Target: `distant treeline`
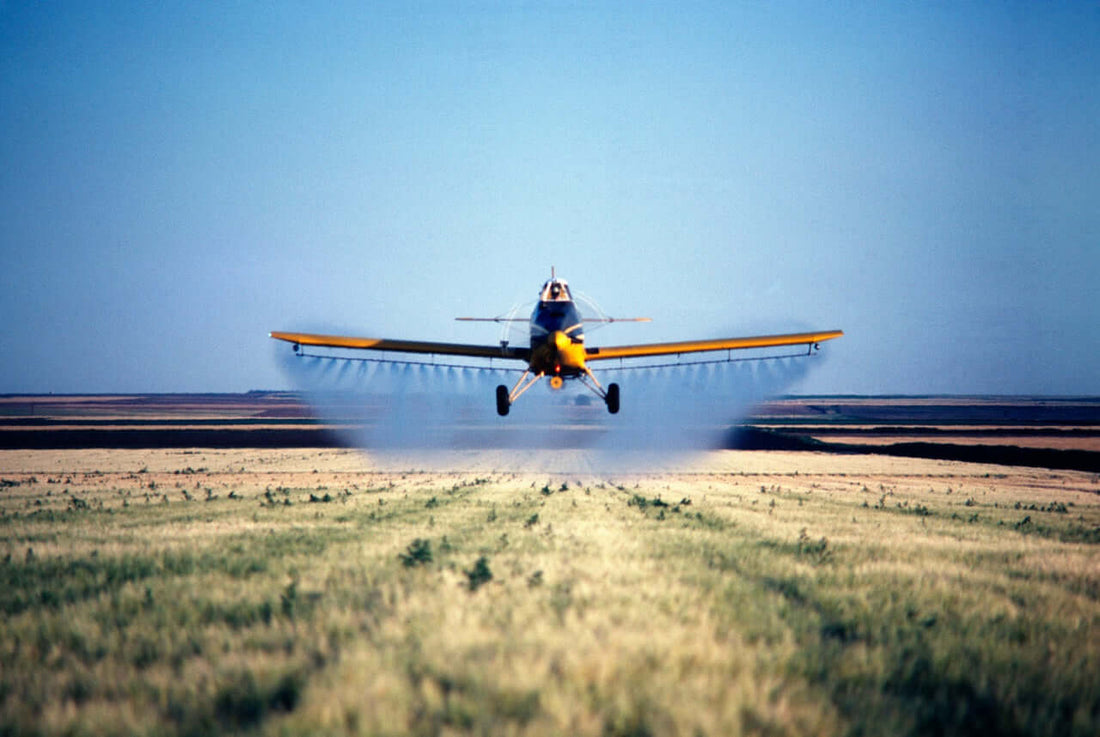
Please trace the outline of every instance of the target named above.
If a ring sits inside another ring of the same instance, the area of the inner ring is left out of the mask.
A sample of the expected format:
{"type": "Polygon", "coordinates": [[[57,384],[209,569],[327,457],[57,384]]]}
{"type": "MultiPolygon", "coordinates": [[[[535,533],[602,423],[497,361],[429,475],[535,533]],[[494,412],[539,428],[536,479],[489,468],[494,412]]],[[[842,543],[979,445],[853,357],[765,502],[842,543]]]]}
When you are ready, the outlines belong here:
{"type": "Polygon", "coordinates": [[[231,428],[219,429],[197,428],[121,429],[76,429],[26,430],[22,429],[0,430],[0,449],[83,449],[87,448],[140,449],[165,448],[322,448],[339,446],[337,439],[322,428],[269,428],[245,429],[231,428]]]}

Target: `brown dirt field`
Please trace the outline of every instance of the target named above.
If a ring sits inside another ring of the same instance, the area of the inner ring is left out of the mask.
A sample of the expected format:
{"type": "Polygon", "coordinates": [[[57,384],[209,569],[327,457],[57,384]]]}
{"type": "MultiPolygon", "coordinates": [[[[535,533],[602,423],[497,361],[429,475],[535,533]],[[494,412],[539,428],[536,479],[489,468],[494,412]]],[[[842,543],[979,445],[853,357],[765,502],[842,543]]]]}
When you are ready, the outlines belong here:
{"type": "MultiPolygon", "coordinates": [[[[819,451],[858,453],[881,448],[883,453],[986,463],[990,462],[1092,471],[1100,469],[1100,401],[1087,398],[969,397],[804,397],[765,402],[741,427],[746,432],[733,433],[727,447],[756,450],[798,450],[820,440],[819,451]]],[[[237,395],[0,396],[0,449],[179,448],[194,446],[229,448],[333,447],[337,437],[313,418],[309,407],[292,393],[256,392],[237,395]]],[[[526,452],[524,458],[501,461],[501,467],[546,468],[545,456],[526,452]]],[[[503,440],[487,436],[473,441],[479,445],[503,440]]],[[[586,458],[580,464],[592,468],[597,463],[586,458]]],[[[517,423],[509,432],[525,431],[517,423]]]]}
{"type": "Polygon", "coordinates": [[[1047,487],[1050,478],[1073,478],[1073,488],[1088,494],[1100,494],[1100,476],[1070,472],[1063,474],[1043,470],[918,458],[788,451],[714,451],[697,455],[676,470],[649,473],[605,472],[592,466],[592,459],[584,451],[550,451],[529,453],[532,471],[516,470],[514,451],[457,452],[432,456],[438,470],[424,469],[425,458],[410,453],[404,468],[400,457],[389,455],[383,457],[348,449],[215,449],[172,449],[0,450],[0,473],[7,477],[79,477],[90,486],[127,486],[126,481],[139,482],[137,489],[151,481],[172,490],[185,481],[226,486],[237,484],[260,488],[275,482],[302,487],[338,483],[358,474],[386,478],[416,474],[437,484],[456,475],[497,471],[543,483],[547,477],[613,478],[621,482],[644,480],[651,484],[666,478],[689,480],[719,475],[724,477],[801,478],[800,485],[811,486],[815,477],[844,479],[844,485],[894,483],[912,478],[918,486],[932,478],[972,479],[988,491],[1013,493],[1047,487]]]}
{"type": "MultiPolygon", "coordinates": [[[[1068,450],[1081,450],[1100,453],[1100,437],[1014,436],[979,437],[956,434],[946,436],[942,434],[930,435],[913,434],[896,436],[882,435],[867,435],[858,437],[858,444],[872,446],[884,446],[898,443],[915,442],[962,445],[1007,446],[1026,448],[1068,450]]],[[[851,435],[815,434],[811,436],[816,440],[827,443],[841,443],[854,442],[851,435]]]]}

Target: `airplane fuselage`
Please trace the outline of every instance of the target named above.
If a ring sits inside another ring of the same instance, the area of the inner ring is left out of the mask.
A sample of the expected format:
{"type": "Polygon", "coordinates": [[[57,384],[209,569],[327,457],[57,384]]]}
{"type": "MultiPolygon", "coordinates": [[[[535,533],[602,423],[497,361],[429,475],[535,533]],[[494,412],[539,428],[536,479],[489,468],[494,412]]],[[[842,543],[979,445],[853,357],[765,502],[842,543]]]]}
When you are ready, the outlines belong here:
{"type": "Polygon", "coordinates": [[[530,353],[529,368],[534,373],[552,377],[571,378],[586,373],[583,320],[575,304],[569,295],[568,288],[563,281],[553,280],[545,286],[530,319],[530,353]]]}

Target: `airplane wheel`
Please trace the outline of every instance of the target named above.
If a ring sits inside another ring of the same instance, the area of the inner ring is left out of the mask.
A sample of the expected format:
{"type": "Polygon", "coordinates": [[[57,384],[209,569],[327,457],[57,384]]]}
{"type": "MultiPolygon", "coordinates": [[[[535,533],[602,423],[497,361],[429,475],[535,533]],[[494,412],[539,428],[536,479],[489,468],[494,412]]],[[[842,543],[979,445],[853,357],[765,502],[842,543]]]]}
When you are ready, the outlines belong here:
{"type": "Polygon", "coordinates": [[[620,404],[620,394],[619,385],[616,383],[612,383],[608,386],[606,400],[608,411],[612,414],[618,413],[620,404]]]}
{"type": "Polygon", "coordinates": [[[509,392],[507,387],[503,385],[499,385],[496,389],[496,402],[498,415],[503,416],[508,415],[510,407],[509,392]]]}

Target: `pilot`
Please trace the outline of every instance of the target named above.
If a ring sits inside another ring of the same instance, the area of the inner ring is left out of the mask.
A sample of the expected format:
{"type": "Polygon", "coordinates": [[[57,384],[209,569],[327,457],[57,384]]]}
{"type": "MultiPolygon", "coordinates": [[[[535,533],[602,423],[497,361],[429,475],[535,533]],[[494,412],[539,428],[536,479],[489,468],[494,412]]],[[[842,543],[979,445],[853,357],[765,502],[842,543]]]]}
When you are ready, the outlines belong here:
{"type": "Polygon", "coordinates": [[[552,283],[550,288],[550,292],[551,298],[557,300],[560,296],[561,292],[561,288],[560,284],[556,283],[552,283]]]}

